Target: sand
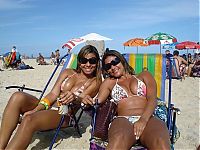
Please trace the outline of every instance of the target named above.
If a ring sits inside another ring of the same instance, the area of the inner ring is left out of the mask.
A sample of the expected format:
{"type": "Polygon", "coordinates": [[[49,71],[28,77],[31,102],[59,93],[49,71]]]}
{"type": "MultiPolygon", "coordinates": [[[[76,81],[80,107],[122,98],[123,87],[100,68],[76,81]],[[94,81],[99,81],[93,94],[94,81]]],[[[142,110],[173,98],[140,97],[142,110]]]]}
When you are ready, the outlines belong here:
{"type": "MultiPolygon", "coordinates": [[[[199,114],[199,106],[200,96],[199,92],[200,78],[187,77],[185,80],[172,80],[172,103],[181,110],[181,114],[177,116],[177,126],[181,134],[179,139],[175,144],[175,149],[186,150],[195,150],[200,143],[199,130],[199,123],[200,119],[199,114]]],[[[29,65],[34,67],[34,69],[20,70],[4,69],[4,71],[0,71],[0,119],[2,118],[2,114],[11,94],[17,90],[13,89],[6,90],[5,87],[12,85],[18,85],[22,86],[23,84],[30,88],[43,89],[55,67],[54,65],[37,65],[36,61],[32,59],[27,59],[23,61],[29,65]]],[[[84,113],[80,121],[82,137],[79,137],[77,133],[73,128],[69,128],[63,129],[59,134],[55,144],[54,145],[54,149],[89,149],[89,141],[90,135],[89,130],[91,129],[90,122],[90,117],[84,113]]],[[[28,148],[37,150],[44,149],[48,149],[52,139],[55,133],[55,129],[51,131],[41,132],[37,132],[33,137],[32,141],[28,148]]],[[[47,92],[51,89],[56,79],[56,76],[50,84],[47,92]]],[[[168,81],[166,81],[166,100],[168,93],[168,81]]],[[[40,93],[30,92],[32,94],[39,97],[40,93]]],[[[57,76],[63,66],[60,66],[56,74],[57,76]]],[[[45,60],[48,62],[50,60],[45,60]]],[[[0,69],[2,69],[1,65],[0,69]]]]}

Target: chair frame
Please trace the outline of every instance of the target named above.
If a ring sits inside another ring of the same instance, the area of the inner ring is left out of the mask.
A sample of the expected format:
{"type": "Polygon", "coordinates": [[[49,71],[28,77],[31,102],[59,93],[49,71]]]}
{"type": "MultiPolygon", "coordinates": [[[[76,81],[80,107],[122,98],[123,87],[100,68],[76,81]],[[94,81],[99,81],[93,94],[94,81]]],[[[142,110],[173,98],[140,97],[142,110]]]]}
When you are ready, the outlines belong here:
{"type": "MultiPolygon", "coordinates": [[[[7,86],[6,89],[16,88],[19,90],[17,91],[22,91],[26,90],[30,91],[39,92],[41,93],[39,99],[39,100],[42,99],[42,98],[48,87],[51,81],[58,69],[58,68],[62,62],[64,58],[65,58],[69,55],[68,53],[66,54],[62,57],[61,58],[59,62],[56,66],[54,70],[46,84],[43,90],[41,90],[30,88],[25,87],[25,85],[19,86],[7,86]]],[[[83,109],[81,109],[81,111],[78,117],[78,119],[76,116],[74,111],[73,110],[73,104],[69,104],[71,105],[68,105],[68,109],[69,107],[72,111],[72,117],[74,121],[74,125],[71,125],[67,127],[71,127],[73,126],[76,130],[79,136],[82,137],[78,123],[83,113],[83,109]]],[[[62,115],[61,119],[57,128],[56,127],[56,132],[53,138],[49,148],[51,150],[53,148],[53,144],[54,144],[60,130],[63,123],[65,119],[66,115],[62,115]]],[[[65,69],[65,64],[64,64],[62,69],[61,72],[65,69]]]]}
{"type": "MultiPolygon", "coordinates": [[[[174,61],[170,58],[165,56],[165,55],[161,56],[166,58],[164,59],[168,59],[170,63],[168,72],[167,72],[169,76],[169,82],[168,86],[169,86],[168,96],[168,100],[167,115],[167,126],[170,133],[171,149],[174,150],[174,142],[175,130],[176,118],[177,114],[180,114],[180,109],[175,107],[174,108],[174,104],[172,104],[171,99],[172,76],[172,61],[174,61]]],[[[94,109],[93,113],[94,111],[92,122],[93,122],[92,126],[92,130],[91,137],[90,141],[92,141],[94,138],[93,134],[95,129],[96,118],[96,114],[98,110],[98,102],[96,101],[94,108],[94,109]]],[[[135,149],[139,150],[143,150],[147,148],[142,147],[139,147],[135,149]]],[[[101,145],[100,148],[101,149],[102,149],[101,145]]],[[[96,149],[98,150],[98,148],[96,149]]]]}

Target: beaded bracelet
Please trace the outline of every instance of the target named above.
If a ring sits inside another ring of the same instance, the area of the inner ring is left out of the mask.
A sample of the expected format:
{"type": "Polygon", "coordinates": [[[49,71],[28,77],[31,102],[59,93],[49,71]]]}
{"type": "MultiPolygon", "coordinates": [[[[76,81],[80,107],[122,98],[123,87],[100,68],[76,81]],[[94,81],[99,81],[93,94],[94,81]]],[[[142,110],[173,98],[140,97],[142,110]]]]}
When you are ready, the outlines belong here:
{"type": "Polygon", "coordinates": [[[48,109],[50,105],[50,101],[46,98],[42,98],[44,99],[40,100],[39,104],[41,104],[45,107],[46,111],[48,109]]]}

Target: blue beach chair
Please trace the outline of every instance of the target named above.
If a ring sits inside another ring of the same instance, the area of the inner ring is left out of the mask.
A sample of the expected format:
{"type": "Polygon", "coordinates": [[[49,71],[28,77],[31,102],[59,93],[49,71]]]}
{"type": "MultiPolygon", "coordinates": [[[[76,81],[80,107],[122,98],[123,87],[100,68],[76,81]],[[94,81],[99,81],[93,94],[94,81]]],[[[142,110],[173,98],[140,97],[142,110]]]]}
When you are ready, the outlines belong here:
{"type": "MultiPolygon", "coordinates": [[[[46,84],[43,90],[33,89],[35,88],[29,88],[24,85],[20,86],[7,86],[6,89],[16,88],[20,91],[28,90],[29,91],[39,92],[41,93],[39,99],[42,99],[51,81],[55,74],[58,69],[58,68],[65,58],[65,62],[62,67],[61,72],[65,69],[68,68],[76,69],[77,63],[77,55],[75,54],[66,54],[61,58],[59,62],[56,66],[54,70],[46,84]]],[[[72,124],[68,127],[73,127],[75,128],[77,132],[80,137],[82,136],[80,131],[78,123],[82,115],[83,111],[83,109],[76,117],[75,113],[73,113],[74,106],[73,105],[69,105],[69,106],[72,111],[72,124]]],[[[55,136],[54,136],[50,146],[49,149],[52,149],[53,145],[54,144],[59,132],[62,125],[65,119],[65,115],[62,115],[60,122],[56,130],[55,136]]]]}
{"type": "MultiPolygon", "coordinates": [[[[158,106],[155,111],[155,115],[162,120],[166,122],[170,134],[171,140],[171,148],[174,149],[174,144],[176,139],[180,136],[175,124],[176,124],[176,114],[180,112],[180,110],[179,109],[174,107],[174,106],[171,102],[171,79],[172,72],[171,74],[172,66],[172,60],[161,54],[124,54],[124,56],[129,64],[135,69],[135,74],[139,73],[144,69],[148,69],[155,79],[157,84],[157,88],[158,106]],[[169,68],[167,73],[169,76],[169,87],[168,100],[166,100],[165,99],[165,91],[166,69],[166,59],[168,59],[169,63],[169,68]],[[166,101],[167,101],[168,106],[166,106],[166,101]]],[[[95,129],[97,125],[96,123],[97,121],[96,119],[100,113],[102,112],[98,111],[100,106],[96,104],[94,108],[94,112],[92,122],[92,130],[90,142],[90,149],[93,150],[104,150],[108,142],[104,140],[102,141],[101,137],[95,137],[95,129]]],[[[137,150],[144,150],[147,149],[139,145],[135,145],[130,149],[137,150]]]]}

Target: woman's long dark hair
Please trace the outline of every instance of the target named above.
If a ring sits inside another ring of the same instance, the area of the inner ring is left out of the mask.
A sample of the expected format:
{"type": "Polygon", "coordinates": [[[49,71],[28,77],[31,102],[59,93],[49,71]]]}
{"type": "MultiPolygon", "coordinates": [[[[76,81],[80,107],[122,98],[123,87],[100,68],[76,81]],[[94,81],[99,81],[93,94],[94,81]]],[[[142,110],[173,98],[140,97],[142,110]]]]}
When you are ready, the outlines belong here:
{"type": "Polygon", "coordinates": [[[104,54],[102,60],[102,67],[104,72],[106,70],[104,69],[105,63],[105,59],[109,56],[115,56],[119,58],[124,68],[125,72],[131,74],[135,74],[134,71],[134,70],[128,63],[122,54],[115,50],[107,50],[104,54]]]}
{"type": "Polygon", "coordinates": [[[76,69],[79,74],[81,71],[79,59],[85,57],[87,54],[92,53],[96,56],[97,60],[97,65],[96,69],[93,74],[93,76],[97,78],[97,81],[101,81],[101,77],[100,62],[100,58],[99,54],[97,50],[94,46],[90,45],[85,45],[87,46],[82,47],[79,53],[78,52],[77,61],[78,59],[77,63],[77,67],[76,69]]]}

